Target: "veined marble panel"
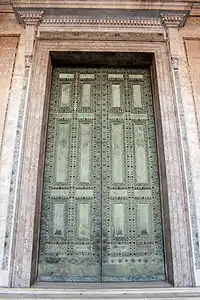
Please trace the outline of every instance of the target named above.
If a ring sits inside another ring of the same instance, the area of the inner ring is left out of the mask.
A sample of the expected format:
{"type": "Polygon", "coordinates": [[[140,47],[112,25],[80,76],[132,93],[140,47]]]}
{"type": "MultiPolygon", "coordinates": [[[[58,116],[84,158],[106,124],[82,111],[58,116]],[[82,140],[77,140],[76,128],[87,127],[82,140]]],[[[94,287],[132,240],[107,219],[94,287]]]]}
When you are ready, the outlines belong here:
{"type": "Polygon", "coordinates": [[[112,84],[111,86],[112,102],[112,107],[120,107],[121,105],[121,89],[120,84],[112,84]]]}
{"type": "Polygon", "coordinates": [[[56,151],[55,170],[55,176],[56,182],[65,182],[67,181],[68,167],[68,161],[69,133],[70,135],[69,131],[70,127],[69,123],[63,123],[59,122],[56,126],[57,126],[57,132],[56,147],[56,151]]]}
{"type": "Polygon", "coordinates": [[[135,154],[136,174],[136,179],[137,183],[148,183],[148,171],[147,166],[146,149],[144,133],[144,125],[142,125],[134,124],[134,130],[135,150],[135,154]]]}
{"type": "Polygon", "coordinates": [[[113,189],[111,190],[110,191],[110,197],[128,197],[128,191],[127,190],[113,189]]]}
{"type": "Polygon", "coordinates": [[[113,205],[113,210],[112,215],[113,213],[113,219],[114,233],[115,237],[120,237],[124,236],[125,232],[125,230],[124,225],[125,227],[124,220],[124,204],[122,203],[117,203],[113,205]]]}
{"type": "Polygon", "coordinates": [[[51,192],[51,197],[55,198],[60,197],[64,198],[62,197],[68,197],[69,195],[69,190],[67,189],[52,189],[51,192]]]}
{"type": "Polygon", "coordinates": [[[123,79],[124,77],[124,75],[122,74],[108,74],[108,79],[123,79]]]}
{"type": "Polygon", "coordinates": [[[141,189],[139,190],[135,189],[134,192],[134,197],[141,198],[145,197],[150,198],[152,197],[152,190],[145,190],[141,189]]]}
{"type": "Polygon", "coordinates": [[[124,162],[123,159],[124,153],[123,144],[124,140],[123,131],[123,124],[112,123],[111,127],[112,135],[112,179],[113,183],[123,183],[124,180],[123,175],[124,162]]]}
{"type": "Polygon", "coordinates": [[[129,77],[130,80],[138,79],[142,79],[145,77],[143,75],[139,74],[130,74],[129,77]]]}
{"type": "Polygon", "coordinates": [[[95,75],[93,74],[80,74],[80,78],[81,80],[86,79],[94,79],[95,77],[95,75]]]}
{"type": "Polygon", "coordinates": [[[90,152],[91,148],[91,124],[81,123],[80,126],[80,182],[90,183],[90,162],[91,156],[90,152]]]}
{"type": "Polygon", "coordinates": [[[137,228],[138,234],[143,235],[150,234],[151,230],[152,223],[152,219],[149,217],[151,216],[150,212],[150,208],[148,203],[138,203],[137,206],[137,228]]]}
{"type": "Polygon", "coordinates": [[[80,119],[94,119],[94,113],[80,112],[77,114],[77,118],[80,119]]]}
{"type": "Polygon", "coordinates": [[[59,73],[59,78],[62,79],[74,79],[74,74],[72,74],[68,73],[70,74],[62,73],[60,75],[59,73]]]}
{"type": "Polygon", "coordinates": [[[135,120],[147,120],[147,114],[145,113],[143,114],[130,114],[130,119],[135,120]]]}
{"type": "Polygon", "coordinates": [[[93,197],[93,190],[89,189],[78,189],[77,191],[76,189],[75,196],[77,197],[81,197],[79,198],[84,197],[93,197]]]}
{"type": "Polygon", "coordinates": [[[145,120],[147,119],[147,115],[146,113],[142,114],[136,114],[127,112],[125,113],[109,113],[109,119],[127,119],[125,118],[129,119],[127,118],[134,120],[145,120]]]}
{"type": "Polygon", "coordinates": [[[45,246],[45,252],[49,254],[53,253],[51,252],[58,253],[67,253],[68,251],[68,245],[64,244],[59,244],[47,243],[45,246]]]}
{"type": "Polygon", "coordinates": [[[74,247],[74,251],[80,253],[88,253],[86,252],[91,253],[92,251],[92,245],[75,245],[74,247]]]}
{"type": "Polygon", "coordinates": [[[61,236],[65,235],[64,234],[64,211],[65,205],[62,203],[57,203],[55,204],[54,205],[54,235],[61,236]]]}
{"type": "Polygon", "coordinates": [[[109,119],[119,120],[123,119],[122,120],[126,118],[126,113],[120,113],[122,112],[115,114],[117,113],[109,113],[109,119]]]}
{"type": "Polygon", "coordinates": [[[78,205],[78,234],[79,238],[89,238],[90,236],[90,220],[89,222],[90,216],[90,205],[87,203],[81,203],[79,204],[78,205]]]}
{"type": "Polygon", "coordinates": [[[62,83],[61,88],[61,96],[60,105],[66,107],[64,106],[69,106],[71,101],[70,95],[71,91],[71,84],[69,83],[62,83]]]}
{"type": "Polygon", "coordinates": [[[110,246],[110,249],[111,253],[118,252],[116,253],[120,253],[129,252],[130,250],[130,249],[129,245],[125,244],[117,245],[114,244],[110,246]]]}
{"type": "Polygon", "coordinates": [[[84,107],[90,107],[91,99],[91,84],[89,83],[83,83],[81,86],[81,106],[84,107]]]}
{"type": "Polygon", "coordinates": [[[137,108],[142,108],[142,104],[141,91],[141,86],[138,84],[133,84],[132,89],[133,89],[133,93],[134,107],[137,108]]]}
{"type": "Polygon", "coordinates": [[[56,116],[57,119],[64,119],[62,120],[72,119],[72,113],[57,113],[56,116]]]}

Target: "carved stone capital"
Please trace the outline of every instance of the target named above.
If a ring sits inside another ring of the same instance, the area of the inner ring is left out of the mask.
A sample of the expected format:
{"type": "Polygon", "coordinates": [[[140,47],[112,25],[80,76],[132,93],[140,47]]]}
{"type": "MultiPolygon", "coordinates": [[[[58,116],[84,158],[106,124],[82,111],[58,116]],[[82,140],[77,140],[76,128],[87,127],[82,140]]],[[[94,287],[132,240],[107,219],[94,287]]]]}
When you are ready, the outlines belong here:
{"type": "Polygon", "coordinates": [[[171,56],[171,61],[172,67],[174,70],[178,70],[179,69],[180,61],[180,57],[178,55],[175,55],[171,56]]]}
{"type": "Polygon", "coordinates": [[[188,16],[188,13],[172,13],[162,12],[160,15],[163,25],[167,28],[177,27],[178,28],[183,27],[185,23],[188,16]]]}
{"type": "Polygon", "coordinates": [[[32,61],[32,55],[25,55],[25,68],[29,69],[31,67],[32,61]]]}
{"type": "Polygon", "coordinates": [[[28,11],[18,11],[19,16],[21,23],[25,23],[23,24],[28,25],[36,26],[41,22],[44,12],[43,10],[35,10],[31,11],[27,10],[28,11]]]}

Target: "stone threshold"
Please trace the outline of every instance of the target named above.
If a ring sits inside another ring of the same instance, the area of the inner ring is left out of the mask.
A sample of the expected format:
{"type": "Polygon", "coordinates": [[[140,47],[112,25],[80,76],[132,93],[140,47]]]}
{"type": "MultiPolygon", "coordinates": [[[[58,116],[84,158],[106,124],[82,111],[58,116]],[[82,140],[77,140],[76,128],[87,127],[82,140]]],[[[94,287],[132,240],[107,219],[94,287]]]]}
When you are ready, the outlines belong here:
{"type": "Polygon", "coordinates": [[[162,300],[166,299],[173,300],[177,299],[182,300],[196,299],[200,299],[200,287],[176,288],[171,286],[163,287],[161,283],[159,287],[149,287],[152,285],[146,284],[141,284],[136,287],[132,288],[127,286],[116,288],[116,284],[112,285],[111,283],[106,289],[105,285],[101,285],[97,284],[90,288],[89,288],[83,284],[81,289],[80,284],[71,284],[71,288],[67,287],[70,284],[67,284],[65,289],[65,284],[48,283],[43,286],[39,287],[23,288],[0,288],[0,299],[13,299],[17,300],[24,299],[50,300],[57,299],[57,300],[66,299],[78,300],[85,299],[93,299],[98,300],[102,299],[107,300],[105,299],[119,300],[124,299],[147,300],[162,300]]]}

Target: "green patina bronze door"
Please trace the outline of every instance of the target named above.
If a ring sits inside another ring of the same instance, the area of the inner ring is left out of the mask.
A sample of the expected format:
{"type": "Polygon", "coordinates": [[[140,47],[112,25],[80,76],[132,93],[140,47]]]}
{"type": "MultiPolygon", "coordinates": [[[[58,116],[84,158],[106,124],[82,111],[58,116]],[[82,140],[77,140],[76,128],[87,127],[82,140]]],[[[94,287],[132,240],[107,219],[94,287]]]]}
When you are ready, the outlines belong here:
{"type": "Polygon", "coordinates": [[[55,281],[94,281],[98,282],[119,281],[164,280],[163,242],[161,221],[159,184],[154,120],[149,69],[72,69],[56,68],[53,73],[52,94],[50,102],[44,180],[39,262],[39,279],[55,281]]]}

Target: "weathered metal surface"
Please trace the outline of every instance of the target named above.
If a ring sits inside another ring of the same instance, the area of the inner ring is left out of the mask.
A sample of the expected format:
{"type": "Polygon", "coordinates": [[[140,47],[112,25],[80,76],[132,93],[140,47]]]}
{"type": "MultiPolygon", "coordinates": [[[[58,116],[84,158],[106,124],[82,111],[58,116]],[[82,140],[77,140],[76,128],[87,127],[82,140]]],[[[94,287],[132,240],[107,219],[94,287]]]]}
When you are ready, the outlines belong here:
{"type": "Polygon", "coordinates": [[[49,113],[49,120],[44,180],[43,209],[41,231],[39,270],[39,280],[64,281],[123,281],[164,280],[163,244],[160,205],[160,197],[158,173],[154,118],[151,91],[149,71],[145,69],[72,69],[55,68],[53,77],[52,94],[49,113]]]}

